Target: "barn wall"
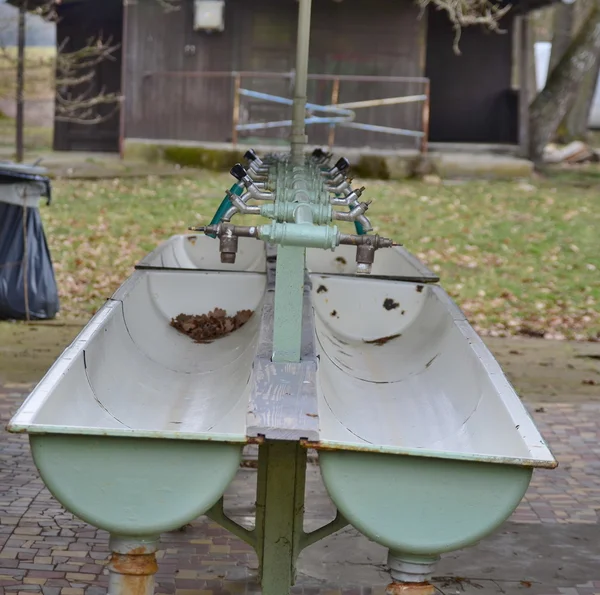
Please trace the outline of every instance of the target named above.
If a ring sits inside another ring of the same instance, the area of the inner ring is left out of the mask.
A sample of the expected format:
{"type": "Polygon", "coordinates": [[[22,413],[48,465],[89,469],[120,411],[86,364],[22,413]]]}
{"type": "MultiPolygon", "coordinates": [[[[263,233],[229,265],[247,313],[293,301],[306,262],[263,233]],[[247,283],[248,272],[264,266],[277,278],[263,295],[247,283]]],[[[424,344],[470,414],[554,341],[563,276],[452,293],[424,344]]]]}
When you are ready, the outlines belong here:
{"type": "MultiPolygon", "coordinates": [[[[297,4],[294,0],[226,1],[225,32],[210,34],[193,31],[193,0],[183,0],[182,10],[165,13],[157,1],[139,0],[128,5],[125,67],[126,137],[138,138],[208,141],[229,141],[232,135],[233,81],[226,78],[208,79],[175,74],[184,71],[246,71],[289,72],[294,69],[297,4]]],[[[424,76],[425,21],[418,19],[418,9],[411,0],[342,0],[313,0],[310,72],[322,74],[397,76],[424,76]]],[[[358,111],[356,120],[382,125],[414,129],[420,127],[421,106],[415,104],[358,111]]],[[[380,84],[343,82],[340,87],[340,102],[419,93],[423,89],[416,84],[380,84]]],[[[415,140],[346,129],[337,131],[336,144],[348,146],[414,146],[415,140]]],[[[242,103],[242,117],[248,121],[283,119],[290,115],[286,108],[244,99],[242,103]]],[[[291,96],[290,81],[254,78],[243,80],[243,87],[283,96],[291,96]]],[[[330,81],[310,83],[309,100],[329,104],[332,88],[330,81]]],[[[325,142],[328,130],[323,127],[309,129],[309,141],[325,142]]],[[[252,135],[285,138],[290,132],[284,129],[252,135]]]]}

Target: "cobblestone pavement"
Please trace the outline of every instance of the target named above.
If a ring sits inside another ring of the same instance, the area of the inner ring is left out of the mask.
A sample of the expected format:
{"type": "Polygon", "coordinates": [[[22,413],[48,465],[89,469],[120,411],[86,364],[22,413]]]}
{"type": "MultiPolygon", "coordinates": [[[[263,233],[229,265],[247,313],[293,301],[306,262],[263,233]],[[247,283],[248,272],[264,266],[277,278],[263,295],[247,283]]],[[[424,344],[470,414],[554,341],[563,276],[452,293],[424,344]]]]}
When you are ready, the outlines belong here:
{"type": "MultiPolygon", "coordinates": [[[[59,595],[105,595],[107,582],[105,563],[108,552],[108,535],[83,523],[64,511],[43,486],[30,456],[26,436],[9,435],[3,430],[0,436],[0,593],[59,595]]],[[[553,404],[530,408],[535,419],[561,465],[554,471],[537,471],[526,497],[512,517],[510,526],[530,531],[573,530],[576,524],[593,535],[594,529],[586,526],[597,525],[600,506],[600,404],[553,404]]],[[[182,530],[162,535],[156,593],[168,595],[228,595],[259,593],[256,556],[251,548],[206,518],[200,518],[182,530]]],[[[330,575],[321,576],[317,565],[327,566],[327,555],[319,553],[300,557],[298,585],[291,592],[309,595],[375,595],[381,592],[388,578],[383,569],[384,549],[369,543],[352,529],[346,529],[339,545],[347,543],[350,558],[340,580],[332,583],[330,575]]],[[[255,469],[243,467],[226,495],[226,507],[240,523],[251,517],[255,479],[255,469]]],[[[311,529],[332,517],[333,509],[320,482],[318,466],[309,464],[307,496],[307,524],[311,529]]],[[[595,577],[580,573],[580,581],[557,587],[551,582],[535,590],[524,578],[515,588],[519,591],[549,595],[590,595],[600,592],[600,563],[595,577]]],[[[0,386],[0,420],[3,427],[30,387],[15,384],[0,386]]],[[[446,595],[475,588],[481,594],[492,591],[472,582],[447,578],[437,584],[446,595]]],[[[513,592],[494,581],[494,593],[513,592]]],[[[597,547],[600,557],[600,536],[598,532],[597,547]]]]}

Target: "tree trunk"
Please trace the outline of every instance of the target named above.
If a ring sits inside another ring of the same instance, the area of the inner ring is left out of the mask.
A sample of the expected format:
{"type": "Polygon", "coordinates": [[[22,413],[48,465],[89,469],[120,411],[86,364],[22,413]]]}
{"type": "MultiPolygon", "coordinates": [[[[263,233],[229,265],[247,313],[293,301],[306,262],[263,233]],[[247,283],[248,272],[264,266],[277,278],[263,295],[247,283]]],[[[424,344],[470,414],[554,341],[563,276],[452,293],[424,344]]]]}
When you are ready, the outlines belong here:
{"type": "Polygon", "coordinates": [[[586,140],[588,135],[588,126],[592,103],[598,81],[600,69],[600,58],[597,54],[595,64],[585,76],[578,92],[573,106],[563,121],[559,128],[557,137],[560,143],[568,143],[575,140],[586,140]]]}
{"type": "Polygon", "coordinates": [[[565,4],[561,2],[554,7],[552,48],[548,70],[548,76],[554,70],[567,50],[572,40],[574,27],[576,2],[572,4],[565,4]]]}
{"type": "Polygon", "coordinates": [[[542,164],[544,148],[557,131],[559,125],[572,107],[574,103],[581,84],[587,74],[594,68],[600,56],[600,1],[597,1],[587,21],[572,42],[557,66],[550,74],[546,86],[538,95],[531,106],[530,115],[530,158],[538,165],[542,164]]]}

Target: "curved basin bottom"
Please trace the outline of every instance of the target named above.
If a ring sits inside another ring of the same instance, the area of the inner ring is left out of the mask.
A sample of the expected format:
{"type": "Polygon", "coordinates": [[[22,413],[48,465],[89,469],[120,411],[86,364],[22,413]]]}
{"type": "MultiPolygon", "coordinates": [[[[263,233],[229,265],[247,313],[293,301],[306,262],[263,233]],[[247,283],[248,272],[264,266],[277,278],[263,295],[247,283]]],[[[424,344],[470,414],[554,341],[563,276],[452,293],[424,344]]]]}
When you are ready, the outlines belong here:
{"type": "Polygon", "coordinates": [[[433,556],[472,545],[498,528],[514,511],[525,494],[532,476],[532,469],[523,466],[360,452],[320,450],[319,457],[321,472],[328,493],[339,510],[350,523],[366,536],[398,554],[433,556]]]}
{"type": "Polygon", "coordinates": [[[31,449],[35,463],[45,484],[56,499],[67,509],[87,523],[116,535],[131,537],[156,536],[163,532],[177,529],[204,513],[218,501],[237,472],[241,459],[243,444],[231,444],[219,442],[47,434],[30,436],[31,449]]]}

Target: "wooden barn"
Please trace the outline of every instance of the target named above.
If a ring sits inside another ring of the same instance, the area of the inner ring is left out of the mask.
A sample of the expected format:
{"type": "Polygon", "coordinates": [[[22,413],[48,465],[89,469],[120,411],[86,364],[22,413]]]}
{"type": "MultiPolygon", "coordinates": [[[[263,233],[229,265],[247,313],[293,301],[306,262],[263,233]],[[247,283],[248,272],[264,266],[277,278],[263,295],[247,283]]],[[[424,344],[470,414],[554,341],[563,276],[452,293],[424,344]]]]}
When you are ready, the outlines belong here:
{"type": "MultiPolygon", "coordinates": [[[[58,150],[118,151],[123,139],[154,139],[162,141],[225,142],[251,140],[283,141],[290,131],[284,127],[236,132],[235,125],[286,120],[290,111],[287,106],[243,95],[245,90],[283,97],[292,97],[297,2],[293,0],[224,0],[221,27],[210,31],[198,26],[199,0],[96,0],[64,0],[58,6],[57,43],[75,49],[100,34],[122,45],[114,60],[98,64],[95,80],[98,89],[123,93],[122,113],[96,126],[55,122],[54,148],[58,150]]],[[[517,0],[504,22],[502,35],[471,26],[462,32],[460,57],[452,51],[454,32],[444,12],[432,10],[421,16],[414,0],[313,0],[309,100],[320,105],[360,102],[390,97],[427,96],[428,100],[356,109],[356,120],[370,125],[418,131],[427,129],[430,142],[516,144],[526,142],[527,120],[518,116],[527,108],[527,85],[518,85],[527,67],[527,52],[519,52],[529,33],[528,19],[520,17],[548,0],[517,0]]],[[[391,149],[415,146],[415,138],[381,132],[337,127],[335,131],[324,123],[309,127],[310,143],[326,143],[334,137],[337,146],[391,149]]]]}

